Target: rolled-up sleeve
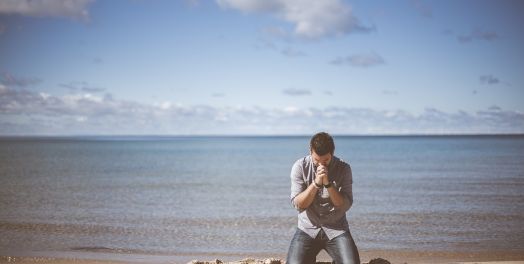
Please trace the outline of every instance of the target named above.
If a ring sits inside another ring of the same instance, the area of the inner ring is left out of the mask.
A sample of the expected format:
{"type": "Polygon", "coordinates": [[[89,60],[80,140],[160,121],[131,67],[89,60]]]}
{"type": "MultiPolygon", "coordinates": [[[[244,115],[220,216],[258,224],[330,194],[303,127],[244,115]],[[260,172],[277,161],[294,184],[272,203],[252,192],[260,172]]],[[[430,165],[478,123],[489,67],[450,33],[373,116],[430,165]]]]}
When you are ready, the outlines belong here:
{"type": "Polygon", "coordinates": [[[352,178],[352,173],[351,168],[348,163],[348,165],[344,167],[343,173],[340,185],[339,192],[344,195],[347,200],[345,199],[343,206],[342,205],[340,209],[344,211],[348,211],[352,205],[353,204],[352,183],[353,183],[352,178]]]}
{"type": "Polygon", "coordinates": [[[302,164],[302,159],[296,161],[292,167],[290,176],[291,180],[291,197],[290,195],[292,205],[299,211],[303,210],[299,208],[296,204],[294,200],[297,195],[304,191],[307,187],[305,182],[304,181],[304,170],[302,164]]]}

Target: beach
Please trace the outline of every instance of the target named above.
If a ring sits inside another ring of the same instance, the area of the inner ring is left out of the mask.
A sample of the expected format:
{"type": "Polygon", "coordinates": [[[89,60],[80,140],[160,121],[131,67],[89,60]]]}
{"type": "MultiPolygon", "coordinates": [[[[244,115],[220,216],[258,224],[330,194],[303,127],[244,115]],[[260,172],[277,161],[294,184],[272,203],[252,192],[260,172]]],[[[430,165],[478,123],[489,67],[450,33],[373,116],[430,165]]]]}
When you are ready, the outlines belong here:
{"type": "MultiPolygon", "coordinates": [[[[189,263],[194,260],[205,261],[212,261],[218,259],[226,263],[242,263],[242,260],[256,260],[281,259],[283,264],[285,260],[285,253],[277,254],[270,256],[265,255],[253,256],[247,256],[240,254],[218,255],[206,254],[152,255],[117,253],[90,252],[18,252],[21,254],[0,257],[0,263],[78,263],[82,264],[139,263],[157,264],[176,263],[189,263]]],[[[514,251],[468,252],[438,251],[426,251],[422,252],[414,251],[375,251],[360,251],[361,263],[366,263],[373,259],[378,258],[386,259],[394,264],[413,263],[479,263],[502,264],[520,264],[524,263],[524,252],[514,251]]],[[[317,257],[317,261],[330,261],[329,257],[324,251],[317,257]]]]}
{"type": "MultiPolygon", "coordinates": [[[[88,262],[187,263],[192,260],[212,260],[235,261],[247,258],[263,259],[270,258],[284,259],[297,224],[297,213],[289,201],[290,186],[289,173],[294,161],[307,153],[307,137],[74,137],[0,138],[0,254],[2,262],[51,263],[88,262]]],[[[360,251],[362,263],[380,257],[395,263],[435,263],[517,261],[524,260],[524,154],[524,136],[458,136],[368,137],[335,137],[337,144],[336,155],[349,162],[352,168],[354,203],[347,215],[351,233],[360,251]]],[[[318,260],[330,260],[323,252],[318,260]]]]}

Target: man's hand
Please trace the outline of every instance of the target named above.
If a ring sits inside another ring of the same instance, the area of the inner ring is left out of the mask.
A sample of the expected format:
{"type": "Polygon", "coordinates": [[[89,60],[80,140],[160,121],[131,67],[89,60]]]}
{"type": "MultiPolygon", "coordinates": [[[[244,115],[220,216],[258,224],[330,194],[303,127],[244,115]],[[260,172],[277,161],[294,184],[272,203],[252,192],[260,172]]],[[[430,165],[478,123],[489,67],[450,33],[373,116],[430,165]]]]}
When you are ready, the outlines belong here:
{"type": "Polygon", "coordinates": [[[329,184],[328,171],[327,167],[321,164],[317,167],[317,168],[315,181],[320,185],[325,185],[329,184]]]}

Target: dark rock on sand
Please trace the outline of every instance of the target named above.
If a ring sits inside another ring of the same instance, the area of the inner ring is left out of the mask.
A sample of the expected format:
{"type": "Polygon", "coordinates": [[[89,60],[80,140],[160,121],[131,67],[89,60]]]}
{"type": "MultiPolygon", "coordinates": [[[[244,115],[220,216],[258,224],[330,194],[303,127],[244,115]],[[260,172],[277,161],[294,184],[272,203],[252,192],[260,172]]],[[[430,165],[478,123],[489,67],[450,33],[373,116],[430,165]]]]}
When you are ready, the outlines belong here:
{"type": "MultiPolygon", "coordinates": [[[[285,261],[283,261],[279,259],[273,259],[273,258],[261,260],[260,260],[248,258],[243,260],[231,262],[224,262],[220,260],[217,259],[213,261],[200,261],[194,260],[188,263],[189,264],[285,264],[285,261]]],[[[391,264],[390,262],[384,259],[380,258],[376,258],[371,260],[368,264],[391,264]]],[[[330,264],[333,262],[316,262],[316,264],[330,264]]]]}
{"type": "Polygon", "coordinates": [[[232,262],[227,262],[227,263],[217,259],[213,261],[200,261],[194,260],[188,263],[189,264],[283,264],[282,260],[270,258],[270,259],[259,260],[248,258],[243,260],[232,262]]]}
{"type": "Polygon", "coordinates": [[[368,264],[392,264],[389,261],[381,258],[377,258],[370,260],[368,264]]]}

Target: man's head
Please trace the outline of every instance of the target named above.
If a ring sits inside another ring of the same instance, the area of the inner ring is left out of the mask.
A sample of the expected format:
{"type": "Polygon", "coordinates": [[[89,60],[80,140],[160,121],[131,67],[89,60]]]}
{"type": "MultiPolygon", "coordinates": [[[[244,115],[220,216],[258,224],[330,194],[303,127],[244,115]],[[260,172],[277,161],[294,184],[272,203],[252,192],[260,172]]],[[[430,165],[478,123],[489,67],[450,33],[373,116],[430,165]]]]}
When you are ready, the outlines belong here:
{"type": "Polygon", "coordinates": [[[324,132],[321,132],[316,134],[311,138],[310,143],[310,152],[314,162],[315,166],[322,165],[327,166],[330,162],[334,153],[335,148],[333,138],[329,134],[324,132]]]}

